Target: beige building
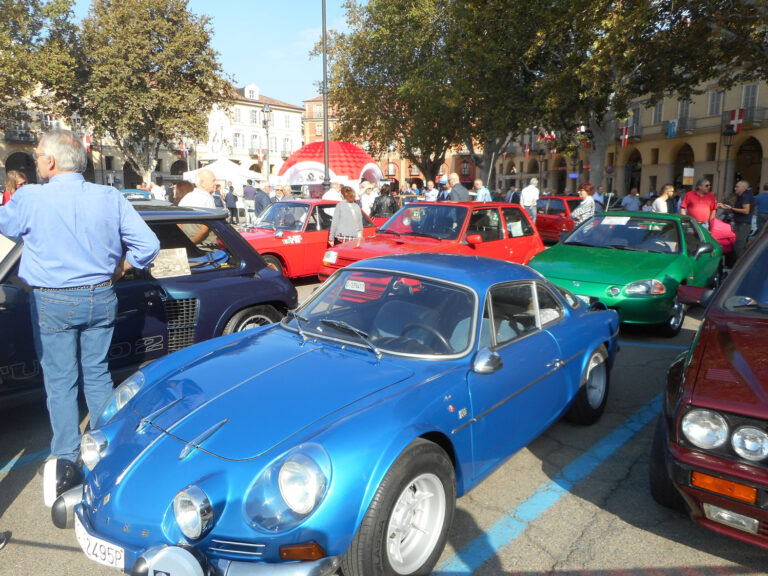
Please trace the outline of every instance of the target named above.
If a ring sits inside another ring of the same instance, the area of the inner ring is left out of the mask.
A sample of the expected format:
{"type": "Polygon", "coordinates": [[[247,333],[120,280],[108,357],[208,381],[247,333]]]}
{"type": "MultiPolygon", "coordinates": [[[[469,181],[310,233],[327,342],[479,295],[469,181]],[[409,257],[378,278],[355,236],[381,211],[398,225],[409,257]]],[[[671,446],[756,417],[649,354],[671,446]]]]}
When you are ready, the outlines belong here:
{"type": "MultiPolygon", "coordinates": [[[[705,91],[686,102],[670,96],[649,109],[642,98],[636,101],[629,118],[617,131],[613,145],[606,153],[602,182],[606,188],[624,195],[632,187],[638,187],[642,195],[659,191],[666,183],[688,188],[700,177],[710,178],[719,196],[731,191],[737,177],[747,179],[755,190],[768,181],[768,83],[751,83],[724,90],[713,83],[703,87],[705,91]],[[729,128],[737,133],[728,136],[729,128]]],[[[507,155],[498,161],[496,186],[503,189],[513,186],[521,186],[534,176],[543,180],[543,189],[561,192],[574,190],[577,183],[588,180],[596,183],[601,179],[590,171],[589,160],[585,149],[570,158],[552,151],[545,143],[522,138],[508,148],[507,155]],[[531,148],[527,158],[525,153],[526,144],[531,148]]]]}

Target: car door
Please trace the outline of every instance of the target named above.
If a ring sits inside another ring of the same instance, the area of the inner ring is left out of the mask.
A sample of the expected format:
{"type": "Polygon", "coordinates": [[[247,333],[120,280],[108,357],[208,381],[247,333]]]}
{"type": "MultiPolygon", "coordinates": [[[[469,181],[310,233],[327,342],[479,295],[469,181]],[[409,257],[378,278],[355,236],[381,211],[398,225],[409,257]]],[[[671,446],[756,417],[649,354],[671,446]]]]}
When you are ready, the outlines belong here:
{"type": "Polygon", "coordinates": [[[503,230],[503,225],[498,208],[482,208],[471,210],[468,216],[468,224],[461,245],[461,253],[507,260],[511,259],[508,250],[507,239],[503,230]],[[467,238],[480,235],[482,242],[471,247],[468,243],[467,238]]]}
{"type": "Polygon", "coordinates": [[[696,286],[704,286],[715,273],[720,263],[714,251],[712,252],[703,254],[697,259],[694,258],[696,252],[700,245],[705,243],[707,239],[699,228],[699,225],[690,218],[682,218],[681,223],[685,243],[686,269],[687,283],[696,286]]]}
{"type": "Polygon", "coordinates": [[[514,262],[525,264],[543,248],[540,238],[536,230],[532,225],[526,212],[521,207],[502,207],[502,213],[504,217],[505,246],[507,255],[504,259],[514,262]]]}
{"type": "MultiPolygon", "coordinates": [[[[549,426],[561,410],[566,387],[559,347],[549,330],[543,329],[534,282],[527,281],[501,284],[493,287],[488,292],[481,322],[478,349],[482,351],[486,347],[498,354],[502,361],[501,368],[490,374],[469,373],[468,383],[472,414],[473,472],[475,477],[482,476],[511,454],[527,444],[549,426]]],[[[544,328],[555,325],[563,315],[561,309],[544,324],[544,328]]]]}
{"type": "Polygon", "coordinates": [[[542,238],[551,239],[557,238],[556,225],[556,216],[549,212],[549,207],[554,199],[544,197],[539,199],[537,203],[537,211],[535,224],[542,238]]]}
{"type": "Polygon", "coordinates": [[[322,264],[322,258],[328,248],[328,241],[332,218],[326,210],[333,209],[334,204],[327,204],[317,205],[312,208],[306,224],[304,234],[302,262],[301,263],[301,276],[317,274],[322,264]]]}

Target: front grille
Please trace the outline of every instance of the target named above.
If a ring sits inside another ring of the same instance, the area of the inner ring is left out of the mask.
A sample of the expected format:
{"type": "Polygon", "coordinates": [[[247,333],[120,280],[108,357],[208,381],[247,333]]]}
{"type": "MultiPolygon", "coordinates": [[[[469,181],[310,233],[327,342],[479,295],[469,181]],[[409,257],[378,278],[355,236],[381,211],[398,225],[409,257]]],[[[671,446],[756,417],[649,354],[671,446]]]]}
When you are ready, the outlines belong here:
{"type": "Polygon", "coordinates": [[[266,544],[226,540],[213,538],[211,541],[208,551],[217,555],[224,555],[239,558],[253,558],[262,556],[266,550],[266,544]]]}
{"type": "Polygon", "coordinates": [[[168,351],[173,352],[191,345],[195,343],[195,330],[197,322],[198,308],[198,299],[170,299],[165,301],[165,306],[168,330],[168,351]]]}

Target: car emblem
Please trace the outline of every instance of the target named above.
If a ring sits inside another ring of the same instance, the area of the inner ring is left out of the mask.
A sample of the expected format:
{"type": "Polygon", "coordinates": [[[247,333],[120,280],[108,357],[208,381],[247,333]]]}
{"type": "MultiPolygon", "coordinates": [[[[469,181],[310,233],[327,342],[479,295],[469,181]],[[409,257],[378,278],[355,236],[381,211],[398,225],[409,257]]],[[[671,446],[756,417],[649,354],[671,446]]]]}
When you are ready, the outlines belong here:
{"type": "Polygon", "coordinates": [[[578,287],[580,286],[580,282],[576,281],[573,281],[573,285],[574,287],[578,287]]]}

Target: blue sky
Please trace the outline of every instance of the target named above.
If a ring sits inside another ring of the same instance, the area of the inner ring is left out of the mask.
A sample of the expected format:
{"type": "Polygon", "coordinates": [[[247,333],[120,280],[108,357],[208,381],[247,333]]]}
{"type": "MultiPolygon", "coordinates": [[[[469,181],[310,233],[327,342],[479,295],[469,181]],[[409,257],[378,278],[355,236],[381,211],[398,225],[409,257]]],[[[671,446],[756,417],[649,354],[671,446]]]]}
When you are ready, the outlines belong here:
{"type": "MultiPolygon", "coordinates": [[[[317,84],[322,80],[322,58],[318,56],[310,59],[308,55],[315,43],[322,39],[322,0],[189,0],[189,8],[193,13],[210,16],[214,33],[213,46],[219,53],[224,72],[232,76],[237,87],[253,82],[258,85],[262,94],[301,107],[302,101],[318,94],[317,84]]],[[[327,30],[344,28],[345,14],[341,6],[343,0],[326,0],[327,30]]],[[[86,17],[91,0],[76,0],[75,11],[78,18],[86,17]]]]}

